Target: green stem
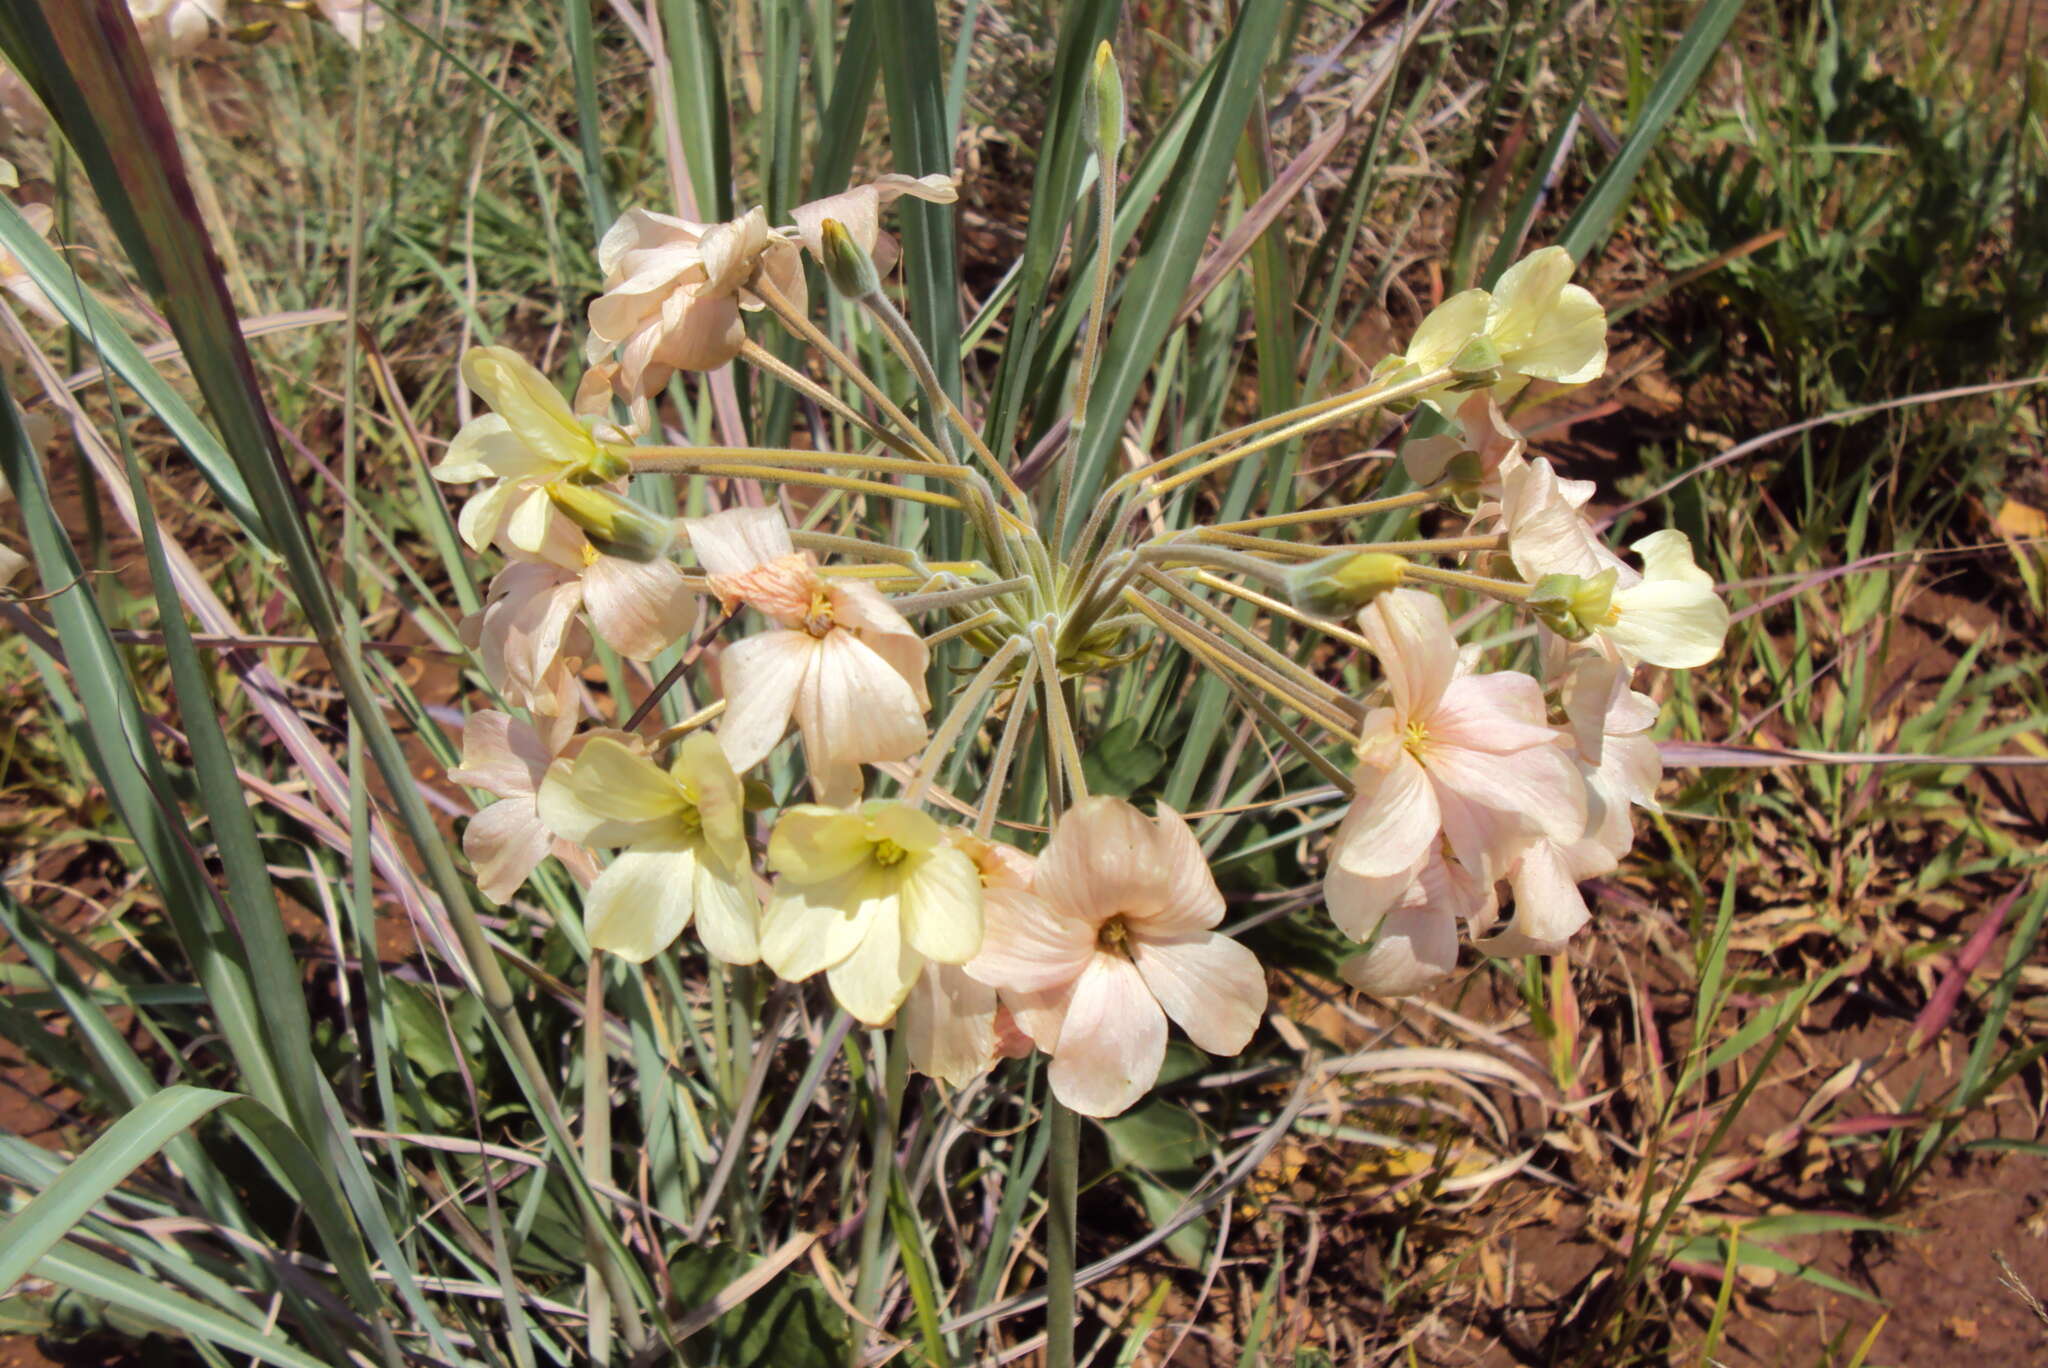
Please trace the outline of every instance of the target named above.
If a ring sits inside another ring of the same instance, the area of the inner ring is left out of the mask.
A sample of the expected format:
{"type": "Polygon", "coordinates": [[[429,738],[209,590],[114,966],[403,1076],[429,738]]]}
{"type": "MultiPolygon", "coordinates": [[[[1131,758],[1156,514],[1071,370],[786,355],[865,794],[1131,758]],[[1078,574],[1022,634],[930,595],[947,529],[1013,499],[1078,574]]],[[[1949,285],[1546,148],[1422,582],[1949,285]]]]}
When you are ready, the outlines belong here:
{"type": "Polygon", "coordinates": [[[1046,1368],[1073,1368],[1075,1361],[1075,1294],[1079,1125],[1079,1116],[1054,1097],[1048,1097],[1047,1118],[1052,1130],[1046,1163],[1048,1212],[1045,1253],[1047,1261],[1047,1319],[1046,1368]]]}
{"type": "MultiPolygon", "coordinates": [[[[871,1077],[875,1107],[872,1128],[871,1166],[867,1199],[860,1236],[858,1279],[855,1292],[855,1310],[863,1321],[872,1323],[879,1309],[884,1289],[882,1242],[888,1223],[888,1198],[894,1170],[900,1108],[907,1084],[908,1066],[905,1034],[899,1030],[886,1033],[870,1032],[870,1038],[882,1060],[881,1077],[871,1077]]],[[[855,1329],[847,1368],[859,1368],[866,1349],[865,1336],[855,1329]]]]}

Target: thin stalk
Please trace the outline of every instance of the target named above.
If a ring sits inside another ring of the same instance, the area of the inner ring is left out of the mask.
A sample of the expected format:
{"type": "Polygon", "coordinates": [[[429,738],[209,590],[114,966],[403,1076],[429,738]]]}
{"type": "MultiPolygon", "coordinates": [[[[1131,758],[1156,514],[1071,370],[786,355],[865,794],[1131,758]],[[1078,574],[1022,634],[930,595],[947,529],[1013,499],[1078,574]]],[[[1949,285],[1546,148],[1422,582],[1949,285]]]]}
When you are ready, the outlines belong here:
{"type": "MultiPolygon", "coordinates": [[[[586,1176],[595,1190],[610,1186],[610,1164],[611,1122],[607,1056],[603,1036],[604,1021],[603,982],[606,961],[601,951],[590,956],[585,984],[582,1059],[584,1074],[582,1156],[586,1176]]],[[[586,1265],[586,1294],[588,1306],[587,1347],[592,1364],[608,1363],[611,1350],[611,1310],[602,1270],[602,1246],[589,1253],[586,1265]]]]}
{"type": "Polygon", "coordinates": [[[934,491],[914,489],[851,477],[762,465],[744,465],[724,463],[691,463],[686,466],[650,462],[643,468],[649,470],[686,468],[696,474],[733,478],[745,478],[808,487],[826,488],[965,511],[969,505],[954,496],[934,491]]]}
{"type": "Polygon", "coordinates": [[[1018,577],[985,584],[975,584],[897,598],[891,605],[905,617],[918,613],[968,604],[1017,592],[1029,587],[1029,577],[1018,577]]]}
{"type": "Polygon", "coordinates": [[[1403,567],[1403,579],[1419,579],[1466,589],[1492,597],[1505,602],[1519,603],[1528,599],[1534,591],[1532,586],[1505,581],[1469,573],[1420,564],[1411,564],[1403,567]]]}
{"type": "Polygon", "coordinates": [[[1062,688],[1050,631],[1042,620],[1031,628],[1031,637],[1041,674],[1040,691],[1043,696],[1052,746],[1066,772],[1071,793],[1078,799],[1086,797],[1088,793],[1076,731],[1069,714],[1062,688]]]}
{"type": "Polygon", "coordinates": [[[851,360],[831,339],[774,287],[764,273],[757,272],[751,288],[786,325],[851,380],[888,420],[899,428],[904,436],[917,445],[934,464],[946,464],[945,455],[863,369],[851,360]]]}
{"type": "Polygon", "coordinates": [[[1309,509],[1211,525],[1205,530],[1212,531],[1249,532],[1265,528],[1339,520],[1434,502],[1441,496],[1442,486],[1437,485],[1396,495],[1324,509],[1309,509]]]}
{"type": "Polygon", "coordinates": [[[1272,613],[1369,653],[1373,649],[1366,638],[1334,622],[1303,613],[1282,601],[1246,588],[1207,571],[1197,569],[1192,576],[1195,582],[1250,602],[1272,613]]]}
{"type": "MultiPolygon", "coordinates": [[[[872,1325],[883,1295],[882,1241],[887,1225],[887,1196],[895,1169],[899,1111],[907,1084],[908,1064],[905,1032],[872,1031],[869,1037],[876,1051],[878,1069],[871,1073],[876,1108],[871,1132],[872,1148],[867,1202],[861,1228],[855,1309],[861,1321],[872,1325]]],[[[857,1330],[851,1341],[848,1368],[859,1368],[865,1353],[864,1337],[857,1330]]]]}
{"type": "Polygon", "coordinates": [[[1054,1096],[1048,1095],[1047,1120],[1052,1130],[1046,1162],[1047,1180],[1047,1341],[1045,1361],[1047,1368],[1074,1368],[1079,1117],[1054,1096]]]}
{"type": "Polygon", "coordinates": [[[957,742],[975,708],[986,694],[1000,681],[1002,674],[1027,645],[1021,637],[1011,636],[997,653],[989,658],[977,672],[963,692],[954,699],[945,720],[927,745],[910,780],[904,787],[900,802],[917,804],[936,773],[939,764],[957,742]]]}
{"type": "Polygon", "coordinates": [[[992,832],[997,810],[1004,793],[1016,749],[1038,669],[1036,655],[1025,657],[1013,699],[986,782],[987,788],[976,816],[975,835],[986,840],[992,832]]]}
{"type": "Polygon", "coordinates": [[[953,624],[921,638],[928,649],[941,643],[974,633],[984,628],[995,625],[1010,616],[1000,610],[993,609],[953,624]]]}
{"type": "Polygon", "coordinates": [[[1290,747],[1321,774],[1348,800],[1356,796],[1355,782],[1294,728],[1287,723],[1261,698],[1236,679],[1223,675],[1224,682],[1240,700],[1264,723],[1275,730],[1290,747]]]}
{"type": "Polygon", "coordinates": [[[915,445],[899,435],[870,420],[827,388],[751,339],[744,343],[739,356],[764,371],[907,458],[929,465],[915,445]]]}
{"type": "Polygon", "coordinates": [[[1248,651],[1269,669],[1332,704],[1341,712],[1355,715],[1354,725],[1363,720],[1364,710],[1342,692],[1273,647],[1228,614],[1166,575],[1146,566],[1141,572],[1145,579],[1161,588],[1206,619],[1248,651]]]}
{"type": "Polygon", "coordinates": [[[1164,565],[1175,562],[1219,567],[1279,588],[1286,587],[1285,570],[1246,554],[1221,548],[1178,542],[1162,542],[1140,547],[1131,560],[1131,572],[1145,565],[1164,565]]]}
{"type": "Polygon", "coordinates": [[[1353,721],[1328,708],[1318,699],[1295,692],[1287,680],[1251,660],[1217,649],[1198,625],[1150,601],[1134,588],[1123,589],[1121,597],[1185,650],[1207,665],[1241,676],[1333,734],[1348,737],[1357,734],[1353,721]]]}
{"type": "Polygon", "coordinates": [[[1436,554],[1451,555],[1499,549],[1505,545],[1505,535],[1495,534],[1365,543],[1345,543],[1318,545],[1287,541],[1207,528],[1195,528],[1188,534],[1206,542],[1305,561],[1348,552],[1378,552],[1400,555],[1436,554]]]}
{"type": "Polygon", "coordinates": [[[953,432],[944,417],[943,388],[928,356],[907,321],[886,296],[877,291],[860,297],[858,301],[882,325],[885,335],[897,353],[911,369],[934,415],[931,436],[950,463],[959,463],[953,432]]]}
{"type": "Polygon", "coordinates": [[[907,458],[839,452],[778,448],[743,448],[649,445],[616,448],[641,473],[699,473],[708,466],[738,463],[799,469],[856,470],[876,474],[907,474],[960,482],[968,479],[968,472],[952,469],[934,470],[928,462],[907,458]]]}
{"type": "Polygon", "coordinates": [[[1117,193],[1115,153],[1098,147],[1096,254],[1089,311],[1075,382],[1069,431],[1059,456],[1060,474],[1054,528],[1064,537],[1074,478],[1073,451],[1080,445],[1087,425],[1087,409],[1097,368],[1115,248],[1114,223],[1117,193]]]}

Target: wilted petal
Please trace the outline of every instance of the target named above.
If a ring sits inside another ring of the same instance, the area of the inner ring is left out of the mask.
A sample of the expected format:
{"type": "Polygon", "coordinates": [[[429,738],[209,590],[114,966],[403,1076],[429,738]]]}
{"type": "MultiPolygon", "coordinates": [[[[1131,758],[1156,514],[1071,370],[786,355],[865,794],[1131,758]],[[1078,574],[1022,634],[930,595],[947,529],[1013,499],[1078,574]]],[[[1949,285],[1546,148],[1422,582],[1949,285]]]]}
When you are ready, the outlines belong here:
{"type": "Polygon", "coordinates": [[[541,737],[527,724],[494,709],[473,713],[464,724],[462,757],[459,767],[448,772],[450,780],[494,793],[501,797],[533,797],[553,757],[541,737]]]}
{"type": "Polygon", "coordinates": [[[1420,992],[1443,980],[1455,970],[1457,958],[1457,922],[1449,912],[1426,908],[1397,908],[1386,915],[1370,948],[1341,962],[1340,970],[1345,980],[1361,990],[1382,997],[1404,996],[1420,992]]]}
{"type": "Polygon", "coordinates": [[[692,917],[698,858],[688,842],[648,842],[616,856],[584,895],[585,932],[592,947],[641,964],[671,945],[692,917]]]}
{"type": "Polygon", "coordinates": [[[1555,954],[1561,952],[1567,940],[1589,920],[1587,908],[1570,869],[1551,842],[1539,842],[1527,849],[1508,876],[1515,900],[1515,916],[1497,936],[1475,942],[1475,947],[1491,955],[1555,954]]]}
{"type": "Polygon", "coordinates": [[[1141,977],[1166,1014],[1182,1028],[1196,1045],[1212,1054],[1234,1055],[1246,1047],[1266,1009],[1267,990],[1264,972],[1252,951],[1226,936],[1205,932],[1165,939],[1134,933],[1127,943],[1141,977]]]}
{"type": "Polygon", "coordinates": [[[998,1005],[996,991],[968,977],[957,965],[929,963],[899,1010],[897,1028],[902,1030],[911,1068],[958,1089],[988,1070],[997,1053],[996,1018],[998,1005]]]}
{"type": "Polygon", "coordinates": [[[509,900],[549,851],[553,838],[539,817],[532,796],[508,798],[482,808],[470,821],[463,834],[463,851],[474,867],[477,886],[486,897],[499,904],[509,900]]]}
{"type": "Polygon", "coordinates": [[[1163,1061],[1166,1039],[1166,1017],[1133,963],[1120,954],[1098,953],[1076,982],[1050,1053],[1049,1082],[1059,1100],[1077,1113],[1098,1117],[1116,1116],[1137,1102],[1155,1083],[1163,1061]]]}
{"type": "Polygon", "coordinates": [[[697,616],[697,597],[687,589],[681,569],[663,557],[639,563],[619,557],[601,555],[586,568],[583,577],[584,604],[597,634],[622,655],[638,660],[651,659],[691,632],[697,616]]]}

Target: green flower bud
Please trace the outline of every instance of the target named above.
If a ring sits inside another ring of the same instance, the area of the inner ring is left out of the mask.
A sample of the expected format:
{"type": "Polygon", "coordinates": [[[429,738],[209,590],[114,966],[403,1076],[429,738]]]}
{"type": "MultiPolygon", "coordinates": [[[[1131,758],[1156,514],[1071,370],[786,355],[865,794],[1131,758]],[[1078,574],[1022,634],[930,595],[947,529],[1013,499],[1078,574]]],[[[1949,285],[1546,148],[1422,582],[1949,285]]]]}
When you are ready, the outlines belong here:
{"type": "Polygon", "coordinates": [[[1407,562],[1401,556],[1376,552],[1342,552],[1287,571],[1287,592],[1292,603],[1303,611],[1326,617],[1339,617],[1362,608],[1402,582],[1407,562]]]}
{"type": "Polygon", "coordinates": [[[1608,620],[1617,579],[1617,572],[1611,568],[1589,579],[1569,574],[1551,574],[1539,580],[1526,604],[1543,625],[1570,641],[1582,641],[1608,620]]]}
{"type": "Polygon", "coordinates": [[[1109,44],[1106,40],[1098,45],[1084,96],[1092,126],[1092,144],[1106,178],[1114,168],[1123,141],[1125,109],[1121,76],[1109,44]]]}
{"type": "Polygon", "coordinates": [[[880,276],[873,260],[839,220],[827,218],[822,222],[820,231],[824,271],[829,281],[841,294],[857,300],[881,293],[880,276]]]}
{"type": "Polygon", "coordinates": [[[674,539],[673,523],[608,489],[557,481],[546,486],[554,506],[579,526],[599,552],[635,561],[648,562],[664,554],[674,539]]]}

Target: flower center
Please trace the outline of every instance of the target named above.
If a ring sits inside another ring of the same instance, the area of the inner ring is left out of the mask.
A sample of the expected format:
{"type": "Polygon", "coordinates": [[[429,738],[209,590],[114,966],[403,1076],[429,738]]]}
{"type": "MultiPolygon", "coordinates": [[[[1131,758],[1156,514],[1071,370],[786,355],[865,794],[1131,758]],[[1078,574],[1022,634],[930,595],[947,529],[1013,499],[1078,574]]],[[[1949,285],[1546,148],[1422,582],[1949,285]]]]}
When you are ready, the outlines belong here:
{"type": "Polygon", "coordinates": [[[1129,932],[1122,916],[1112,916],[1099,927],[1097,934],[1098,947],[1104,950],[1113,952],[1121,950],[1129,938],[1129,932]]]}
{"type": "Polygon", "coordinates": [[[803,618],[803,629],[815,638],[822,638],[834,628],[835,622],[831,602],[823,587],[813,589],[808,609],[803,618]]]}
{"type": "Polygon", "coordinates": [[[885,838],[876,842],[873,847],[872,856],[876,863],[886,868],[894,866],[904,859],[907,852],[893,840],[885,838]]]}
{"type": "Polygon", "coordinates": [[[1420,759],[1428,740],[1427,730],[1420,721],[1409,721],[1403,731],[1402,746],[1410,755],[1420,759]]]}
{"type": "Polygon", "coordinates": [[[694,803],[686,803],[676,815],[676,822],[685,834],[694,835],[701,832],[703,828],[703,819],[701,811],[694,803]]]}

